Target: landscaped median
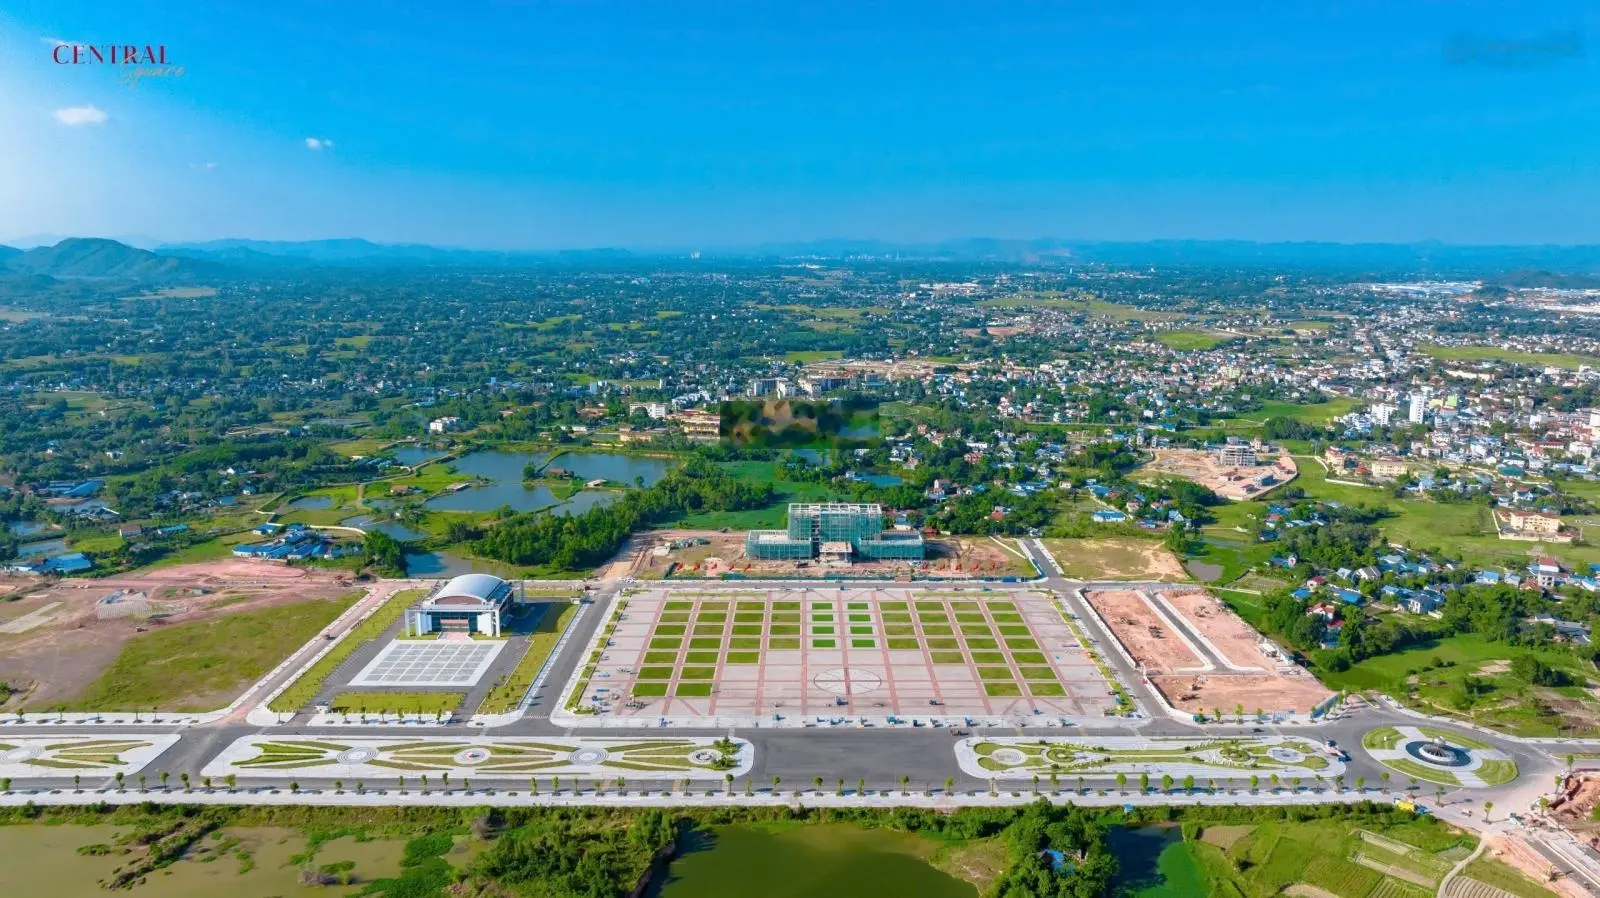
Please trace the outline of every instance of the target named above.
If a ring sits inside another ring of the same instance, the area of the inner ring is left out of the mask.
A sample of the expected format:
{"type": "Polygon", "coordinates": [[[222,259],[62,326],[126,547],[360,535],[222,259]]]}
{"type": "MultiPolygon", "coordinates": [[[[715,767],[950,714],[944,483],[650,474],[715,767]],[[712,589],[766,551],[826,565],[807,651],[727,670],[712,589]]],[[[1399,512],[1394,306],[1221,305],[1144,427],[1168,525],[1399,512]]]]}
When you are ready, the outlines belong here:
{"type": "Polygon", "coordinates": [[[311,703],[319,693],[326,681],[346,658],[365,642],[379,637],[397,620],[414,601],[425,595],[426,590],[418,588],[398,591],[350,631],[326,654],[268,703],[270,711],[293,714],[311,703]]]}

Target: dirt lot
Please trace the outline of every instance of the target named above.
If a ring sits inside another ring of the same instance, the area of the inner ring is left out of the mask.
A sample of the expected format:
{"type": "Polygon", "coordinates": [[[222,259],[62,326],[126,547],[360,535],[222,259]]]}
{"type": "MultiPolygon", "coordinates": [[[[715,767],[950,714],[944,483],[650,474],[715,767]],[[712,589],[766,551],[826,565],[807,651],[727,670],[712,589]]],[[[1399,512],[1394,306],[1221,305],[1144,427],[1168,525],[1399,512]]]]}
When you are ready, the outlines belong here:
{"type": "Polygon", "coordinates": [[[69,579],[52,582],[33,578],[0,580],[0,584],[15,590],[0,603],[0,631],[10,622],[21,632],[0,632],[0,679],[28,694],[7,704],[40,707],[75,697],[109,667],[130,637],[152,628],[320,598],[335,598],[350,589],[346,575],[260,562],[230,559],[160,569],[144,574],[96,579],[69,579]],[[98,601],[119,589],[135,596],[130,600],[149,612],[102,620],[98,601]]]}
{"type": "MultiPolygon", "coordinates": [[[[640,535],[618,557],[607,570],[618,576],[629,576],[644,579],[664,579],[669,573],[674,577],[716,577],[732,572],[752,577],[787,578],[823,577],[843,570],[813,562],[800,564],[784,561],[754,561],[744,557],[745,532],[663,530],[640,535]],[[671,549],[673,542],[704,540],[704,544],[693,544],[671,549]]],[[[928,559],[919,570],[943,577],[974,578],[1033,575],[1032,567],[1020,555],[1013,542],[1008,543],[1013,552],[986,538],[940,537],[928,539],[928,559]]],[[[856,563],[848,570],[862,576],[910,576],[914,568],[906,562],[856,563]]]]}
{"type": "Polygon", "coordinates": [[[1272,474],[1276,480],[1271,489],[1292,479],[1298,474],[1295,460],[1286,454],[1278,454],[1273,464],[1244,468],[1225,468],[1218,464],[1214,453],[1202,450],[1184,449],[1155,449],[1155,458],[1140,469],[1142,473],[1180,477],[1197,483],[1210,489],[1226,499],[1239,500],[1260,495],[1264,491],[1258,482],[1263,475],[1272,474]]]}
{"type": "Polygon", "coordinates": [[[1217,708],[1232,716],[1236,707],[1242,706],[1247,715],[1263,710],[1269,713],[1291,709],[1304,714],[1332,694],[1311,675],[1302,672],[1297,675],[1285,675],[1210,674],[1199,676],[1151,676],[1150,681],[1177,710],[1188,712],[1209,712],[1217,708]]]}
{"type": "Polygon", "coordinates": [[[1111,629],[1114,636],[1148,675],[1169,674],[1180,670],[1201,668],[1201,661],[1154,613],[1135,590],[1093,590],[1085,593],[1089,602],[1111,629]]]}
{"type": "Polygon", "coordinates": [[[1087,580],[1185,581],[1190,579],[1179,559],[1159,542],[1152,540],[1126,539],[1044,539],[1043,543],[1069,578],[1087,580]]]}
{"type": "Polygon", "coordinates": [[[1260,668],[1264,673],[1274,671],[1280,662],[1263,654],[1259,647],[1261,635],[1219,601],[1203,590],[1168,590],[1162,592],[1169,605],[1220,652],[1227,661],[1238,667],[1260,668]]]}

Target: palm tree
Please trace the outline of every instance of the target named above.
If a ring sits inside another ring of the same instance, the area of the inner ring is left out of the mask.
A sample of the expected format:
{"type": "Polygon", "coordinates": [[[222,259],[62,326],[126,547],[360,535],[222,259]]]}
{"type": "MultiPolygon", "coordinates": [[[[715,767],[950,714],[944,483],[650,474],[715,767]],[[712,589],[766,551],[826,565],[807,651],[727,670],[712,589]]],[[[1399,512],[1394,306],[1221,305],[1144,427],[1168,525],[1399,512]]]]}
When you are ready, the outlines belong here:
{"type": "Polygon", "coordinates": [[[991,777],[989,780],[989,795],[994,796],[998,794],[996,778],[991,777]]]}
{"type": "Polygon", "coordinates": [[[909,781],[909,776],[905,774],[902,774],[899,779],[902,789],[902,796],[910,795],[907,788],[909,781]]]}
{"type": "Polygon", "coordinates": [[[1389,771],[1385,771],[1380,774],[1380,778],[1383,784],[1383,788],[1387,790],[1391,775],[1389,771]]]}
{"type": "Polygon", "coordinates": [[[865,780],[864,777],[858,778],[856,794],[859,796],[864,796],[866,792],[865,787],[865,780]]]}
{"type": "Polygon", "coordinates": [[[1355,781],[1356,790],[1359,792],[1365,791],[1365,780],[1364,776],[1358,776],[1355,781]]]}
{"type": "Polygon", "coordinates": [[[779,785],[781,781],[781,777],[775,774],[772,778],[772,787],[771,792],[776,797],[779,793],[779,785]]]}
{"type": "Polygon", "coordinates": [[[1149,789],[1150,778],[1148,772],[1142,772],[1140,775],[1140,793],[1148,793],[1149,789]]]}
{"type": "Polygon", "coordinates": [[[813,782],[814,790],[817,794],[821,794],[821,791],[823,783],[823,778],[819,775],[814,776],[813,782]]]}
{"type": "Polygon", "coordinates": [[[944,782],[944,787],[943,794],[948,795],[952,792],[954,783],[953,778],[947,776],[944,782]]]}
{"type": "Polygon", "coordinates": [[[143,792],[146,791],[146,778],[144,774],[140,774],[136,777],[139,784],[139,791],[143,792]]]}
{"type": "Polygon", "coordinates": [[[291,781],[290,786],[291,793],[297,793],[299,788],[299,783],[296,781],[291,781]]]}
{"type": "Polygon", "coordinates": [[[1281,781],[1278,774],[1270,774],[1270,780],[1274,793],[1279,789],[1281,781]]]}
{"type": "Polygon", "coordinates": [[[1484,819],[1486,823],[1489,819],[1489,815],[1494,805],[1492,801],[1486,801],[1483,803],[1484,819]]]}
{"type": "Polygon", "coordinates": [[[441,773],[442,786],[445,794],[449,794],[449,782],[450,776],[448,772],[441,773]]]}
{"type": "Polygon", "coordinates": [[[122,771],[117,771],[114,776],[117,786],[119,792],[123,789],[124,774],[122,771]]]}
{"type": "Polygon", "coordinates": [[[845,793],[845,781],[842,777],[837,780],[837,795],[842,797],[845,793]]]}
{"type": "Polygon", "coordinates": [[[600,796],[604,794],[604,779],[596,779],[592,781],[593,791],[596,796],[600,796]]]}
{"type": "Polygon", "coordinates": [[[333,783],[335,794],[343,794],[343,785],[342,780],[336,779],[333,783]]]}
{"type": "Polygon", "coordinates": [[[202,784],[204,789],[208,792],[212,790],[212,778],[208,776],[202,778],[202,784]]]}
{"type": "Polygon", "coordinates": [[[1442,805],[1444,802],[1446,789],[1444,787],[1440,786],[1436,788],[1436,799],[1438,803],[1442,805]]]}
{"type": "Polygon", "coordinates": [[[559,777],[552,776],[551,784],[552,794],[559,794],[560,788],[559,784],[560,782],[559,777]]]}
{"type": "Polygon", "coordinates": [[[81,791],[80,789],[81,775],[74,774],[73,779],[74,791],[81,791]]]}
{"type": "Polygon", "coordinates": [[[405,794],[405,777],[402,775],[397,778],[397,789],[400,794],[405,794]]]}
{"type": "Polygon", "coordinates": [[[1256,792],[1259,786],[1260,776],[1252,774],[1249,779],[1250,790],[1252,793],[1256,792]]]}
{"type": "Polygon", "coordinates": [[[1238,723],[1242,725],[1244,708],[1241,702],[1240,704],[1236,704],[1234,711],[1238,723]]]}
{"type": "Polygon", "coordinates": [[[236,786],[237,778],[235,775],[230,773],[225,776],[225,782],[230,792],[234,791],[236,786]]]}
{"type": "Polygon", "coordinates": [[[1086,794],[1086,787],[1085,778],[1081,775],[1077,777],[1077,790],[1078,794],[1082,795],[1086,794]]]}
{"type": "Polygon", "coordinates": [[[170,774],[164,770],[159,772],[158,776],[161,787],[165,790],[167,786],[169,775],[170,774]]]}
{"type": "Polygon", "coordinates": [[[428,774],[421,774],[420,778],[422,789],[426,793],[428,786],[428,774]]]}
{"type": "Polygon", "coordinates": [[[725,794],[731,796],[733,787],[734,775],[730,772],[724,774],[725,790],[725,794]]]}
{"type": "Polygon", "coordinates": [[[358,780],[355,785],[355,792],[359,795],[364,793],[364,782],[358,780]]]}
{"type": "Polygon", "coordinates": [[[1039,791],[1039,787],[1040,779],[1039,775],[1035,774],[1032,777],[1032,788],[1033,794],[1037,795],[1039,791]]]}
{"type": "Polygon", "coordinates": [[[538,795],[537,777],[530,777],[529,782],[529,795],[538,795]]]}
{"type": "Polygon", "coordinates": [[[180,779],[182,783],[183,789],[186,792],[190,790],[190,774],[184,772],[180,774],[180,779]]]}

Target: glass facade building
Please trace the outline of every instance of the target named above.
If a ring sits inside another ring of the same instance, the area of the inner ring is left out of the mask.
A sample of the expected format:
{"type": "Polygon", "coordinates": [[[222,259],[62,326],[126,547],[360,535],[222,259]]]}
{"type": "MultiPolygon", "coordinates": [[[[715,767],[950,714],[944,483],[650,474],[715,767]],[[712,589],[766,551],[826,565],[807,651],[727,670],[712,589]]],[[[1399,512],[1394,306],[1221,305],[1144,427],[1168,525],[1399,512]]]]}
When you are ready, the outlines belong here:
{"type": "Polygon", "coordinates": [[[920,533],[904,531],[884,531],[882,507],[875,504],[828,503],[816,504],[794,503],[789,506],[786,531],[752,531],[747,535],[746,546],[747,557],[760,560],[802,560],[816,558],[823,554],[824,544],[849,545],[849,554],[856,560],[923,560],[924,542],[920,533]]]}

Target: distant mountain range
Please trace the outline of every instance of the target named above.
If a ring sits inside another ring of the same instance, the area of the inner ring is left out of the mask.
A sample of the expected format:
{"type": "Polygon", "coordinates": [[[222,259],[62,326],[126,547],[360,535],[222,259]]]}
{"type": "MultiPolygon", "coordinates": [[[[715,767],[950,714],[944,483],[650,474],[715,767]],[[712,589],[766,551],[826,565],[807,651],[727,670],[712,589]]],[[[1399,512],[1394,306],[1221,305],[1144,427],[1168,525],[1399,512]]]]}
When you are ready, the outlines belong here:
{"type": "MultiPolygon", "coordinates": [[[[1027,240],[976,238],[921,244],[846,239],[709,248],[699,252],[703,260],[770,259],[947,261],[1066,266],[1099,263],[1135,267],[1274,267],[1340,270],[1387,276],[1489,276],[1494,283],[1508,287],[1551,286],[1600,286],[1600,246],[1472,246],[1437,244],[1359,244],[1176,240],[1139,242],[1073,241],[1050,238],[1027,240]]],[[[0,245],[0,280],[16,285],[20,279],[94,280],[181,284],[326,267],[413,267],[508,268],[568,264],[622,264],[656,258],[688,258],[690,249],[600,249],[534,252],[475,250],[415,244],[381,244],[357,238],[307,241],[222,240],[158,245],[150,251],[105,238],[66,238],[52,245],[23,250],[0,245]]]]}

